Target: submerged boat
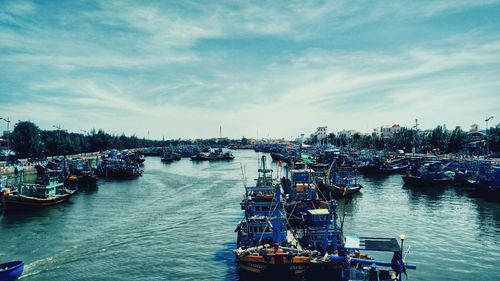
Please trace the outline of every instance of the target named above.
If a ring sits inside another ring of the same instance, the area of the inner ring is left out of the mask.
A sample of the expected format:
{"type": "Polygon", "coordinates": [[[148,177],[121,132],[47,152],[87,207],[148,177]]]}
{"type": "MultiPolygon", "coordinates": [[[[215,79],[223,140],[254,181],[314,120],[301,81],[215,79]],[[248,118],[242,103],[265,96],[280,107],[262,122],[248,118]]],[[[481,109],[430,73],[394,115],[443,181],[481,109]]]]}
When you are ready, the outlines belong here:
{"type": "Polygon", "coordinates": [[[11,214],[29,211],[62,203],[68,200],[76,191],[74,190],[69,190],[64,187],[64,183],[60,182],[56,177],[45,175],[38,178],[36,183],[23,183],[22,181],[16,185],[10,185],[10,189],[4,189],[2,193],[4,206],[4,212],[11,214]]]}
{"type": "Polygon", "coordinates": [[[9,262],[0,264],[0,281],[13,281],[18,279],[22,274],[24,270],[24,263],[21,261],[11,261],[13,262],[9,262]]]}

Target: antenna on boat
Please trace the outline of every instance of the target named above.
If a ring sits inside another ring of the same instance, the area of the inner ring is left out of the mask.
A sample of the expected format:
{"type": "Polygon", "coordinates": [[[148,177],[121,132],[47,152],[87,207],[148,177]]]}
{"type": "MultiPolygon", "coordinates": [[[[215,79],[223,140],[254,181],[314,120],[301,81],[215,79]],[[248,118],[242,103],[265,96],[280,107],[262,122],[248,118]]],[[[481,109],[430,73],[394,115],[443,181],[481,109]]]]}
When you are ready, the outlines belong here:
{"type": "Polygon", "coordinates": [[[244,170],[243,164],[240,162],[241,173],[242,173],[243,184],[246,190],[247,187],[246,186],[246,176],[244,170]]]}

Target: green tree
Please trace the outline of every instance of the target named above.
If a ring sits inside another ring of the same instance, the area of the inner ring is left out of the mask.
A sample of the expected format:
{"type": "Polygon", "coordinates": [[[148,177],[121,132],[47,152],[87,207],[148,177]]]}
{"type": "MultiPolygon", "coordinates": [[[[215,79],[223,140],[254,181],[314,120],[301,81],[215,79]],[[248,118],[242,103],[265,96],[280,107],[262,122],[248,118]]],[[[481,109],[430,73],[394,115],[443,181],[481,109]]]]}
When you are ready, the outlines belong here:
{"type": "Polygon", "coordinates": [[[43,152],[44,146],[42,141],[40,129],[33,123],[29,121],[21,121],[16,124],[12,134],[13,149],[17,152],[18,157],[23,158],[35,156],[41,156],[43,152]]]}
{"type": "Polygon", "coordinates": [[[461,128],[462,127],[458,126],[451,132],[449,140],[448,152],[455,153],[459,152],[463,147],[465,142],[466,134],[461,128]]]}
{"type": "Polygon", "coordinates": [[[446,151],[449,142],[449,138],[448,133],[445,127],[439,125],[432,131],[430,141],[432,148],[437,148],[441,150],[442,151],[446,151]]]}

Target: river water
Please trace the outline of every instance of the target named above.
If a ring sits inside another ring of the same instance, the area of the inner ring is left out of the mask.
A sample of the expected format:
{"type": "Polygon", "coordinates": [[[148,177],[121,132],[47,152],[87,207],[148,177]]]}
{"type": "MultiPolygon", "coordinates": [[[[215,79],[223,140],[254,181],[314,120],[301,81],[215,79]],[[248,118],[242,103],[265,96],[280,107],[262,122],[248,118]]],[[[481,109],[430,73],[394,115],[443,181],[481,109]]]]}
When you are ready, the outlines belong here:
{"type": "MultiPolygon", "coordinates": [[[[101,180],[97,191],[77,194],[67,203],[33,214],[0,217],[0,235],[2,242],[0,249],[0,261],[24,260],[26,265],[22,280],[237,280],[242,278],[237,272],[232,252],[236,239],[235,226],[242,216],[239,204],[244,192],[240,166],[244,166],[250,182],[256,175],[259,155],[252,151],[235,151],[236,160],[228,162],[193,162],[187,159],[165,165],[156,157],[148,157],[144,167],[145,173],[139,179],[125,181],[101,180]]],[[[412,246],[407,261],[417,264],[417,271],[409,271],[410,280],[500,280],[500,270],[500,205],[483,199],[470,197],[465,190],[458,188],[412,188],[404,186],[399,174],[382,177],[360,177],[359,180],[365,187],[346,208],[345,233],[349,235],[397,237],[401,234],[406,234],[405,246],[412,246]]],[[[342,203],[339,212],[343,211],[342,203]]]]}

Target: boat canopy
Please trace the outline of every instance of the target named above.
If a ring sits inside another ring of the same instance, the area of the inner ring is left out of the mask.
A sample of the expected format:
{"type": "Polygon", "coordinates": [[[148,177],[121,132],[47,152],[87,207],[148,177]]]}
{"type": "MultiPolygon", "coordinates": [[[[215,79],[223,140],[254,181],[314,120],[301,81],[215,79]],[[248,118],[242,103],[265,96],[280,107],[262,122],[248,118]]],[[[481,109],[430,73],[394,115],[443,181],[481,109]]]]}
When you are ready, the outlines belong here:
{"type": "Polygon", "coordinates": [[[345,236],[345,249],[356,250],[375,251],[392,252],[397,252],[401,251],[398,241],[394,238],[377,238],[367,237],[345,236]]]}

